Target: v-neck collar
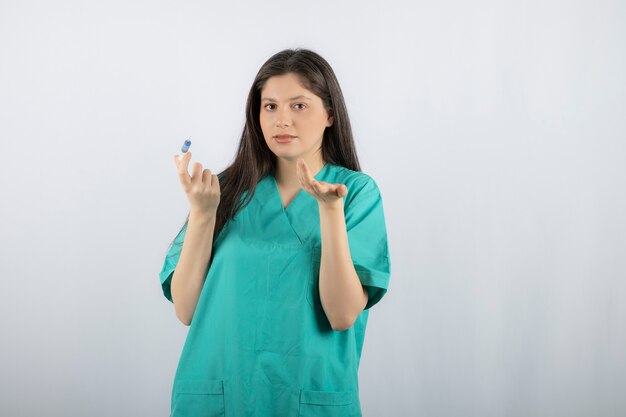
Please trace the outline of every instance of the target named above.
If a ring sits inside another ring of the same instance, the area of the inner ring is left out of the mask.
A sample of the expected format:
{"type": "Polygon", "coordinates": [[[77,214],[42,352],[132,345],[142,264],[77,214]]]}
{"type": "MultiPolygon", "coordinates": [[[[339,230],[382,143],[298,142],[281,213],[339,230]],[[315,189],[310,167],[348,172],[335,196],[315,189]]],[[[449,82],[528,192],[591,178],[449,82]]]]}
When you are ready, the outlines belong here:
{"type": "MultiPolygon", "coordinates": [[[[270,172],[269,176],[272,184],[273,192],[281,207],[283,212],[287,212],[299,198],[303,194],[308,193],[302,188],[300,188],[296,195],[286,207],[283,206],[281,197],[280,193],[274,174],[270,172]]],[[[327,162],[320,170],[320,171],[312,177],[319,181],[331,164],[327,162]]]]}
{"type": "MultiPolygon", "coordinates": [[[[264,237],[263,243],[276,246],[300,247],[311,245],[319,245],[319,224],[318,205],[315,198],[307,193],[304,189],[300,189],[286,209],[283,207],[276,181],[271,171],[258,183],[254,194],[253,201],[245,210],[246,214],[242,221],[242,227],[258,228],[257,233],[264,237]]],[[[318,181],[334,180],[333,172],[335,168],[334,164],[326,163],[314,177],[318,181]]]]}

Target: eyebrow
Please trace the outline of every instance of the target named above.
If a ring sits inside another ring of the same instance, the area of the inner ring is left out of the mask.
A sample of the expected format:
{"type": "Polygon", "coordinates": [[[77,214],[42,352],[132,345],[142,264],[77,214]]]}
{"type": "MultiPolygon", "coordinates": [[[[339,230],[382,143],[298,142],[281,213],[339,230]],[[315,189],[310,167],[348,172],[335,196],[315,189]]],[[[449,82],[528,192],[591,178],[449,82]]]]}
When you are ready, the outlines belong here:
{"type": "MultiPolygon", "coordinates": [[[[312,100],[312,99],[303,95],[298,95],[300,96],[293,97],[289,99],[289,101],[293,101],[294,100],[304,98],[302,99],[312,100]]],[[[262,98],[262,101],[278,101],[274,98],[270,97],[266,97],[262,98]]]]}

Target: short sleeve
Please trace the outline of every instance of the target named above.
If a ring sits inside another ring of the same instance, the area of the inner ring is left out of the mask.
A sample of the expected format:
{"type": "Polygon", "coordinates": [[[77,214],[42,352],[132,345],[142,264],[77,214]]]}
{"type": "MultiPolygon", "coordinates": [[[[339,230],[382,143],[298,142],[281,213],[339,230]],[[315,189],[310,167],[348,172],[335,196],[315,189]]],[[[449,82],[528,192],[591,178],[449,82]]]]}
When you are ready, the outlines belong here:
{"type": "Polygon", "coordinates": [[[185,224],[170,247],[165,257],[164,263],[159,276],[164,296],[171,302],[173,303],[171,292],[171,281],[173,273],[177,265],[182,249],[183,243],[187,228],[187,224],[185,224]]]}
{"type": "Polygon", "coordinates": [[[352,185],[352,194],[344,209],[350,252],[356,272],[362,284],[368,292],[369,299],[365,309],[369,309],[379,301],[387,291],[391,272],[386,228],[382,198],[378,186],[370,176],[364,176],[365,180],[352,185]]]}

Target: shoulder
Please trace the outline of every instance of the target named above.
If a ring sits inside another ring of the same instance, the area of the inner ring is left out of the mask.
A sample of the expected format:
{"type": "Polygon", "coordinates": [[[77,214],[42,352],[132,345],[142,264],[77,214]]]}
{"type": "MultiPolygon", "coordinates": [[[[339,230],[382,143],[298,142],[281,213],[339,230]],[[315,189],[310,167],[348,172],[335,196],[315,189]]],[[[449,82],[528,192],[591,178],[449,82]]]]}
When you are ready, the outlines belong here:
{"type": "Polygon", "coordinates": [[[348,190],[348,194],[344,197],[345,205],[348,206],[353,199],[367,196],[369,197],[380,198],[380,191],[376,182],[373,177],[363,172],[352,170],[342,166],[332,165],[329,174],[329,178],[324,181],[335,183],[340,183],[345,184],[348,190]]]}
{"type": "Polygon", "coordinates": [[[349,185],[364,186],[368,184],[372,185],[376,185],[375,180],[369,175],[360,171],[354,171],[345,167],[331,164],[327,177],[329,177],[324,181],[338,183],[342,183],[349,187],[349,185]]]}

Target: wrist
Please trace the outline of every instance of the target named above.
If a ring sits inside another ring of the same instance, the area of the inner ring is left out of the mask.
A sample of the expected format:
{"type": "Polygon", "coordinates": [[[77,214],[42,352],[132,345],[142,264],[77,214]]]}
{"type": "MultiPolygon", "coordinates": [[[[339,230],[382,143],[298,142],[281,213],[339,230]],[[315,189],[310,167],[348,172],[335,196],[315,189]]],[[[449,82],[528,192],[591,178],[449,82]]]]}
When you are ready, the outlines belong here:
{"type": "Polygon", "coordinates": [[[215,212],[207,211],[196,210],[192,209],[189,216],[190,221],[192,221],[206,223],[213,221],[216,219],[216,214],[215,212]]]}
{"type": "Polygon", "coordinates": [[[339,211],[339,210],[343,211],[343,198],[339,198],[334,200],[330,201],[323,202],[318,200],[318,205],[320,210],[331,211],[339,211]]]}

